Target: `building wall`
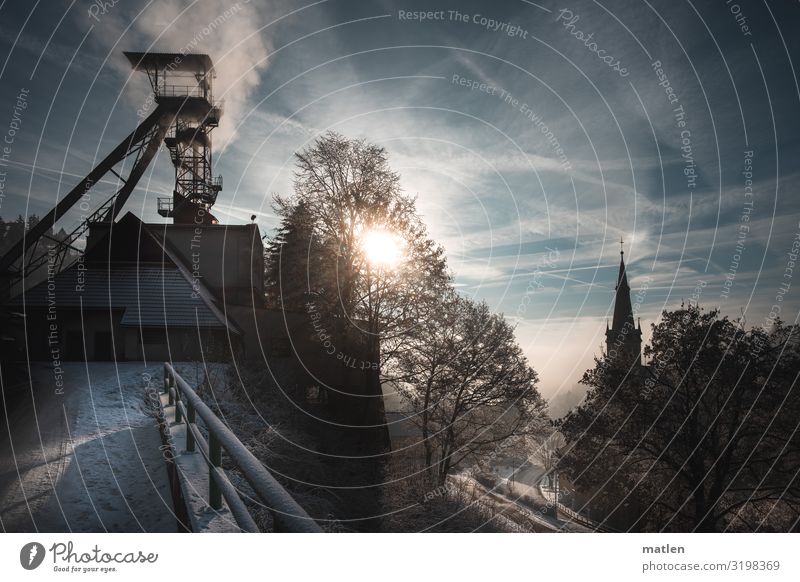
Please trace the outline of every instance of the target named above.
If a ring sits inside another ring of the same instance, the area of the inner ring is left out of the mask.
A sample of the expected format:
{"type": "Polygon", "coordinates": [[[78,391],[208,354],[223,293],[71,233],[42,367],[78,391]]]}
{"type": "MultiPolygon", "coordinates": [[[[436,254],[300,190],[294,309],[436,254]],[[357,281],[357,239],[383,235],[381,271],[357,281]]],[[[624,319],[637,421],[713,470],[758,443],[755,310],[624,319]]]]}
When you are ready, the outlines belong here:
{"type": "MultiPolygon", "coordinates": [[[[26,314],[26,324],[29,359],[34,360],[47,361],[56,359],[67,360],[82,360],[86,357],[91,360],[105,360],[122,359],[125,349],[124,334],[119,323],[122,316],[122,310],[84,310],[82,318],[80,310],[72,308],[56,308],[49,313],[46,309],[27,309],[26,314]]],[[[27,339],[23,337],[19,340],[24,343],[27,339]]]]}
{"type": "Polygon", "coordinates": [[[199,330],[191,328],[181,328],[166,330],[162,328],[148,328],[142,329],[129,327],[124,329],[125,339],[125,349],[124,356],[126,360],[167,361],[229,361],[231,351],[238,348],[238,337],[228,338],[224,330],[216,329],[199,330]]]}
{"type": "Polygon", "coordinates": [[[171,248],[179,255],[183,263],[194,275],[199,276],[207,287],[221,300],[224,296],[226,305],[252,305],[254,296],[259,301],[263,298],[264,286],[263,276],[264,270],[263,245],[258,228],[255,224],[231,226],[221,225],[151,225],[152,230],[163,234],[171,248]]]}
{"type": "MultiPolygon", "coordinates": [[[[26,322],[29,359],[39,361],[51,361],[55,359],[66,361],[98,360],[107,361],[143,360],[154,361],[175,361],[206,360],[215,361],[228,358],[231,351],[230,343],[234,344],[233,350],[239,350],[239,337],[228,338],[224,329],[209,329],[198,331],[193,328],[176,328],[172,329],[124,327],[120,325],[123,310],[83,310],[83,319],[78,309],[56,309],[54,319],[48,319],[47,310],[30,308],[27,312],[26,322]],[[56,325],[56,333],[52,334],[52,324],[56,325]]],[[[19,345],[24,345],[26,339],[24,334],[17,338],[19,345]]]]}

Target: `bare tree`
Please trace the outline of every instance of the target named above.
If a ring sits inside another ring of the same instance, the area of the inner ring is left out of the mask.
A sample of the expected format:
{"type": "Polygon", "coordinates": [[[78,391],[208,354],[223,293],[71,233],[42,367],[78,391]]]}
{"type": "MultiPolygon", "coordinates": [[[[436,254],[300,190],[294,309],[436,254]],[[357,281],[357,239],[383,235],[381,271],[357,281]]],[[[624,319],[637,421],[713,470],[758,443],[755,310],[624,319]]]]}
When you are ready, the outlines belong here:
{"type": "Polygon", "coordinates": [[[540,463],[547,473],[553,471],[557,466],[561,455],[566,444],[563,434],[557,431],[554,431],[543,438],[534,438],[532,443],[533,451],[533,458],[540,463]]]}
{"type": "Polygon", "coordinates": [[[281,229],[269,246],[267,260],[267,287],[296,307],[298,296],[310,293],[317,309],[325,313],[342,346],[356,337],[361,345],[352,352],[368,354],[371,395],[380,396],[380,371],[404,345],[419,323],[429,317],[436,300],[448,286],[450,281],[442,248],[430,239],[417,213],[414,199],[401,192],[398,174],[390,169],[386,150],[363,140],[353,140],[330,131],[297,156],[294,199],[276,198],[277,209],[284,219],[281,229]],[[369,259],[369,233],[385,232],[397,246],[398,260],[393,264],[372,264],[369,259]]]}
{"type": "Polygon", "coordinates": [[[502,448],[505,442],[524,434],[540,433],[547,424],[544,401],[536,388],[538,379],[516,342],[513,329],[501,315],[492,314],[485,303],[477,303],[451,292],[441,304],[437,315],[420,328],[412,348],[402,351],[397,368],[403,372],[401,389],[414,413],[413,418],[421,428],[426,467],[441,485],[453,469],[464,461],[480,462],[502,448]]]}
{"type": "Polygon", "coordinates": [[[418,318],[430,303],[420,299],[438,297],[449,282],[443,249],[431,240],[416,210],[414,199],[404,194],[399,187],[399,175],[390,169],[386,150],[362,140],[350,140],[330,131],[315,142],[313,146],[297,154],[298,168],[295,177],[296,198],[314,218],[313,227],[325,257],[330,259],[336,272],[327,274],[329,287],[326,291],[337,304],[342,315],[360,318],[370,323],[369,333],[383,333],[408,326],[412,318],[418,318]],[[377,229],[389,232],[395,239],[403,258],[397,264],[386,268],[370,266],[365,247],[364,235],[377,229]]]}

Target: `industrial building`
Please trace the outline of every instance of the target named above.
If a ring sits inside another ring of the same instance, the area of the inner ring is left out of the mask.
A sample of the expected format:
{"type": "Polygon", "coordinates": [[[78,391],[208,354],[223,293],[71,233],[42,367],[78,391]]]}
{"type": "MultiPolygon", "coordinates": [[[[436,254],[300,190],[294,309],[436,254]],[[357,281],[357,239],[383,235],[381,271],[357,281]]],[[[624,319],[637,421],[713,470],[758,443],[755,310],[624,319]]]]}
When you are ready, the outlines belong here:
{"type": "Polygon", "coordinates": [[[366,372],[325,351],[307,314],[266,309],[264,293],[264,245],[257,225],[223,225],[211,212],[223,185],[221,177],[212,175],[212,135],[224,111],[213,98],[214,65],[208,55],[169,53],[125,53],[134,70],[146,73],[153,91],[155,110],[0,259],[0,297],[6,311],[21,315],[22,324],[10,332],[25,349],[23,359],[57,363],[70,360],[259,362],[271,371],[283,369],[283,377],[275,379],[288,398],[343,426],[376,426],[385,422],[381,395],[369,395],[366,372]],[[167,149],[176,174],[172,196],[158,199],[156,211],[169,222],[148,224],[134,214],[120,212],[161,145],[167,149]],[[51,236],[56,223],[101,182],[118,183],[118,189],[64,237],[51,236]]]}

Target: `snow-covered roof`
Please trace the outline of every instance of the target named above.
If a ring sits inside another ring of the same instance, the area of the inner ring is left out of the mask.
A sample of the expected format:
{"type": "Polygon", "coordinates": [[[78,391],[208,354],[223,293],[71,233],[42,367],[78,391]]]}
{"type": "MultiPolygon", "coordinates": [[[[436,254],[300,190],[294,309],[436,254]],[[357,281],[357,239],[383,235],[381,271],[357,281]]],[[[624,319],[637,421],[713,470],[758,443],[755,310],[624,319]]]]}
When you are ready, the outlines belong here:
{"type": "MultiPolygon", "coordinates": [[[[46,281],[27,292],[25,298],[26,307],[45,308],[53,302],[59,309],[81,307],[85,310],[108,309],[124,309],[121,325],[140,327],[203,327],[222,328],[226,327],[225,319],[214,306],[210,305],[177,267],[169,265],[149,265],[140,263],[126,265],[114,264],[108,269],[99,269],[95,264],[82,271],[74,266],[57,275],[50,284],[46,281]]],[[[15,303],[22,305],[22,297],[17,297],[15,303]]]]}
{"type": "Polygon", "coordinates": [[[124,309],[121,324],[125,326],[144,327],[227,328],[237,335],[242,332],[216,305],[214,296],[199,277],[193,277],[190,269],[167,244],[134,214],[128,212],[121,220],[113,225],[115,233],[112,238],[110,229],[105,242],[98,243],[93,249],[115,249],[104,254],[91,254],[91,259],[84,263],[78,261],[54,277],[52,282],[46,280],[12,300],[10,304],[29,308],[46,308],[54,304],[56,308],[111,309],[124,309]],[[147,261],[139,258],[149,256],[147,261]]]}

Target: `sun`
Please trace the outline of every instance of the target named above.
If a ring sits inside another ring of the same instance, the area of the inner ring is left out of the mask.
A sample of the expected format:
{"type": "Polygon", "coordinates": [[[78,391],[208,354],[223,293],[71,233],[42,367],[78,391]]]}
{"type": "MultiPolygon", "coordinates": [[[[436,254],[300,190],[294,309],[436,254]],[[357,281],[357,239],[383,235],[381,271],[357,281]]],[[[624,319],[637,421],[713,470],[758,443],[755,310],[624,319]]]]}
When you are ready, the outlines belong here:
{"type": "Polygon", "coordinates": [[[392,232],[382,229],[370,229],[363,234],[361,238],[361,245],[364,252],[369,263],[376,267],[391,268],[398,266],[403,259],[404,255],[404,244],[401,238],[392,232]]]}

